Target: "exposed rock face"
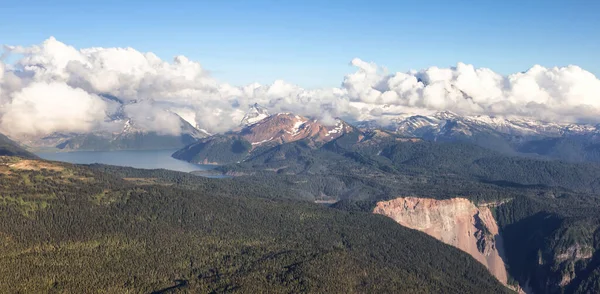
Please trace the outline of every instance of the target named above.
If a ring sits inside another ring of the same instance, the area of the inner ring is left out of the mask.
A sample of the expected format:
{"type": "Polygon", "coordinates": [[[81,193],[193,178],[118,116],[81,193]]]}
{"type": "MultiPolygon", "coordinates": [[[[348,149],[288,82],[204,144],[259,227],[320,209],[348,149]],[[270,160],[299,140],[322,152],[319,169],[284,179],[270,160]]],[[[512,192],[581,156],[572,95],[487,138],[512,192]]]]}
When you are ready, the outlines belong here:
{"type": "Polygon", "coordinates": [[[551,285],[555,284],[561,287],[566,287],[577,277],[576,264],[579,261],[593,258],[594,251],[593,247],[575,243],[575,244],[555,253],[554,259],[549,264],[559,265],[560,273],[559,277],[560,281],[548,279],[547,285],[551,285]]]}
{"type": "Polygon", "coordinates": [[[461,198],[456,198],[445,200],[439,200],[422,198],[407,197],[378,202],[373,212],[387,216],[404,226],[424,232],[447,244],[454,246],[468,253],[487,267],[496,278],[505,284],[507,283],[507,275],[505,266],[501,256],[502,245],[495,219],[488,207],[477,207],[467,199],[461,198]]]}
{"type": "Polygon", "coordinates": [[[571,260],[576,261],[583,259],[588,259],[593,257],[594,248],[587,246],[583,246],[579,244],[574,245],[569,247],[565,250],[563,252],[559,252],[555,257],[555,261],[562,262],[567,260],[571,260]]]}

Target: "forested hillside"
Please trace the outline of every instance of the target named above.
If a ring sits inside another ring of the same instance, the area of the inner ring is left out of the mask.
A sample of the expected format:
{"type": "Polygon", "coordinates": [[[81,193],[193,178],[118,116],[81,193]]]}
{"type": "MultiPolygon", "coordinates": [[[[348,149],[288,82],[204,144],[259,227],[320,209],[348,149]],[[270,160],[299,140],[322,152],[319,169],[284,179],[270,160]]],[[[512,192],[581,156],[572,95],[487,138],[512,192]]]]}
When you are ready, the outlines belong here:
{"type": "Polygon", "coordinates": [[[347,212],[286,197],[287,191],[255,183],[233,180],[211,180],[180,173],[161,171],[149,171],[103,166],[83,166],[2,156],[0,167],[0,254],[0,293],[25,292],[33,293],[56,292],[90,293],[100,290],[111,293],[163,293],[169,290],[180,290],[198,293],[239,291],[257,293],[269,288],[271,292],[312,292],[499,293],[507,291],[484,267],[466,254],[421,233],[401,227],[384,217],[361,212],[347,212]]]}
{"type": "MultiPolygon", "coordinates": [[[[454,187],[453,182],[469,186],[468,193],[478,193],[480,189],[471,187],[490,184],[495,187],[514,188],[554,188],[589,193],[600,193],[600,166],[596,164],[573,163],[508,156],[474,145],[461,143],[440,143],[423,141],[413,142],[394,138],[378,141],[369,140],[357,143],[355,139],[344,141],[345,135],[318,149],[313,149],[300,142],[289,143],[268,149],[240,163],[221,167],[217,170],[232,174],[313,175],[341,178],[350,176],[379,184],[390,182],[426,186],[425,189],[437,189],[443,181],[454,187]]],[[[334,187],[337,181],[332,181],[334,187]]],[[[333,196],[343,198],[338,194],[333,196]]]]}

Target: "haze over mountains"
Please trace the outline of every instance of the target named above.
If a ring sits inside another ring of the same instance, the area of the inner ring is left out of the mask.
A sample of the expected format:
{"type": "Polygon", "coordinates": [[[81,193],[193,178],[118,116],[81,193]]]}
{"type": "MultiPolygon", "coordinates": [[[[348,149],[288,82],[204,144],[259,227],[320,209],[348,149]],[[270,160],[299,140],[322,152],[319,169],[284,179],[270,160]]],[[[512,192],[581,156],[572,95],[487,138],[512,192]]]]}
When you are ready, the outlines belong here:
{"type": "Polygon", "coordinates": [[[36,135],[24,135],[13,137],[24,145],[33,149],[66,150],[136,150],[159,149],[174,149],[183,147],[209,135],[206,131],[198,129],[177,114],[165,109],[157,108],[153,116],[142,116],[143,112],[147,111],[152,114],[149,109],[156,107],[154,101],[144,101],[140,103],[134,101],[124,102],[115,97],[109,96],[103,96],[103,100],[113,103],[117,103],[112,111],[106,112],[108,116],[104,122],[104,129],[93,130],[86,132],[54,132],[48,135],[44,134],[36,135]],[[134,117],[128,116],[128,109],[137,109],[141,114],[134,117]],[[172,125],[171,129],[156,130],[157,128],[172,125]]]}
{"type": "Polygon", "coordinates": [[[2,134],[0,134],[0,156],[19,156],[29,158],[35,158],[37,157],[33,154],[25,150],[17,143],[9,139],[9,138],[2,134]]]}

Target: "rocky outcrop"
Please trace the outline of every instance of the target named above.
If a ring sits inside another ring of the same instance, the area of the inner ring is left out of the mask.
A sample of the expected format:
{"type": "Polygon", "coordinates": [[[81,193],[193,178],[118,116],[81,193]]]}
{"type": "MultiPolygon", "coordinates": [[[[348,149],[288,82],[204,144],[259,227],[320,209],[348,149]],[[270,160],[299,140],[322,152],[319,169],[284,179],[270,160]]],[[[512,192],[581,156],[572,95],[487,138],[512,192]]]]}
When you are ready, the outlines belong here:
{"type": "Polygon", "coordinates": [[[571,260],[575,262],[584,259],[588,259],[593,257],[594,248],[590,246],[583,246],[577,243],[573,245],[568,247],[564,250],[562,252],[558,252],[555,257],[555,260],[559,262],[563,262],[567,260],[571,260]]]}
{"type": "Polygon", "coordinates": [[[505,284],[507,283],[507,275],[505,265],[502,259],[502,240],[499,235],[498,226],[489,208],[485,206],[477,207],[467,199],[457,198],[443,200],[409,197],[404,197],[386,201],[378,202],[373,212],[387,216],[404,226],[421,231],[445,243],[461,249],[486,266],[493,275],[500,281],[505,284]]]}
{"type": "MultiPolygon", "coordinates": [[[[549,261],[550,268],[557,268],[554,272],[559,273],[556,278],[559,280],[552,280],[551,278],[546,281],[546,285],[557,285],[562,288],[566,287],[577,277],[578,273],[582,269],[576,270],[576,264],[580,261],[592,259],[594,252],[594,248],[587,245],[582,245],[576,242],[574,244],[562,249],[557,249],[553,259],[549,261]]],[[[544,263],[542,260],[541,264],[543,267],[544,263]]],[[[586,264],[584,262],[580,264],[586,264]]]]}

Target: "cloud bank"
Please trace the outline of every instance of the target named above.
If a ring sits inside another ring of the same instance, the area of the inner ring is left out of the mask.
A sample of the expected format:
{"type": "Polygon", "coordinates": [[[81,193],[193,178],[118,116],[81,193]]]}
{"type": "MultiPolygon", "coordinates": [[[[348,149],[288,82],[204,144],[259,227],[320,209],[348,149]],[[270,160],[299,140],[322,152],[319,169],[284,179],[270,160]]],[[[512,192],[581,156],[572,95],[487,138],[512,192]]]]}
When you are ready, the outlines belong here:
{"type": "Polygon", "coordinates": [[[119,113],[131,118],[146,129],[170,134],[178,132],[180,122],[167,114],[176,113],[198,127],[213,133],[229,130],[237,126],[250,105],[257,103],[265,107],[272,113],[285,111],[315,117],[327,122],[333,117],[341,117],[350,121],[379,120],[383,122],[403,114],[426,114],[438,111],[447,110],[466,115],[491,115],[528,117],[543,120],[567,122],[600,122],[600,80],[591,73],[577,66],[546,68],[537,65],[524,72],[504,76],[485,68],[478,68],[462,63],[450,68],[433,67],[418,71],[390,73],[380,66],[355,58],[351,63],[357,70],[343,77],[340,87],[310,90],[279,80],[269,85],[252,84],[244,86],[234,86],[214,80],[199,63],[178,55],[170,62],[162,60],[153,53],[143,53],[131,48],[92,48],[76,49],[51,37],[40,44],[31,47],[5,46],[2,57],[11,56],[17,61],[8,64],[0,59],[0,131],[12,136],[49,134],[53,132],[82,132],[111,129],[110,121],[119,113]]]}

